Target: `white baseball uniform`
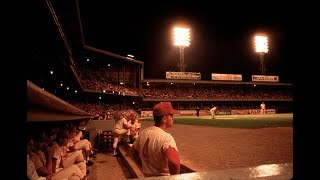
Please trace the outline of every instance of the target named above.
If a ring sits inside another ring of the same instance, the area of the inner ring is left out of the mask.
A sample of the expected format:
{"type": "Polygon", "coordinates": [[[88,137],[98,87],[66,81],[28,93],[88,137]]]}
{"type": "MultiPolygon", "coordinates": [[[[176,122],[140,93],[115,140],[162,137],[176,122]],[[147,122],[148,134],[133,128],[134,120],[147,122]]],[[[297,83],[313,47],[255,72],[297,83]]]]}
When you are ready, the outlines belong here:
{"type": "Polygon", "coordinates": [[[217,107],[214,107],[210,109],[210,112],[213,119],[215,115],[215,111],[217,110],[217,107]]]}
{"type": "Polygon", "coordinates": [[[113,132],[114,138],[113,148],[117,148],[117,147],[119,140],[119,136],[120,136],[127,133],[128,131],[129,130],[125,128],[125,125],[128,123],[126,119],[124,118],[120,118],[122,119],[118,120],[114,126],[113,132]]]}
{"type": "Polygon", "coordinates": [[[266,106],[263,102],[260,106],[261,110],[261,114],[266,114],[266,106]]]}
{"type": "Polygon", "coordinates": [[[157,176],[162,175],[160,176],[170,175],[168,164],[168,160],[165,155],[166,150],[170,147],[174,148],[178,151],[175,140],[171,135],[160,128],[155,126],[152,126],[147,128],[140,132],[138,138],[133,144],[134,148],[139,152],[139,156],[141,160],[142,164],[143,173],[147,176],[157,176]]]}

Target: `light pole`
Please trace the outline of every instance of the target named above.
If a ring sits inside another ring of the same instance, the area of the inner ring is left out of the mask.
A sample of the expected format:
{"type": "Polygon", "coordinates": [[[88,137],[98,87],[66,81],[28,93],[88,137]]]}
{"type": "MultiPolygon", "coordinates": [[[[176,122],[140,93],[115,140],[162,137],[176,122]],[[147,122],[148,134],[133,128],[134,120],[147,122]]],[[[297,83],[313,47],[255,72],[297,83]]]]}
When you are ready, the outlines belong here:
{"type": "Polygon", "coordinates": [[[184,54],[184,48],[189,46],[190,44],[190,29],[184,28],[175,27],[174,30],[174,44],[175,46],[179,46],[180,58],[179,64],[180,72],[185,72],[184,54]]]}
{"type": "Polygon", "coordinates": [[[264,54],[267,53],[268,53],[268,37],[266,36],[257,35],[256,37],[255,35],[255,44],[256,52],[260,54],[261,68],[261,74],[264,75],[265,75],[265,71],[264,58],[264,54]]]}

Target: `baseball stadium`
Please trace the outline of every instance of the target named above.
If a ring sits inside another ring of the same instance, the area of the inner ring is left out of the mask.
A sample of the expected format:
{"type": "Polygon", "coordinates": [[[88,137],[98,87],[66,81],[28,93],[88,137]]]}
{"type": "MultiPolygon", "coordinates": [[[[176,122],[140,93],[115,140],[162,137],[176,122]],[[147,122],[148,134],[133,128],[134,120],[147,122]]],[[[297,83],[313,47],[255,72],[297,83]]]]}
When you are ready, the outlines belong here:
{"type": "Polygon", "coordinates": [[[159,78],[149,78],[146,62],[144,60],[99,48],[92,43],[87,43],[84,22],[86,17],[82,16],[81,0],[64,1],[36,0],[29,3],[32,10],[29,20],[32,24],[29,29],[29,36],[34,37],[29,43],[29,53],[27,81],[27,115],[26,124],[27,140],[27,179],[77,179],[98,180],[121,179],[279,179],[293,179],[293,94],[294,84],[281,81],[281,76],[265,74],[265,66],[261,64],[261,74],[238,74],[215,72],[206,73],[190,72],[184,62],[181,46],[178,70],[166,69],[159,78]],[[162,102],[169,102],[175,110],[173,126],[165,131],[175,139],[180,159],[180,173],[167,176],[149,176],[144,173],[143,169],[130,152],[135,139],[126,134],[118,136],[116,147],[114,129],[117,122],[116,117],[119,112],[123,117],[132,113],[139,124],[137,137],[141,131],[155,125],[153,114],[155,105],[162,102]],[[73,134],[86,144],[78,150],[74,141],[69,147],[73,134]],[[39,155],[40,150],[44,151],[43,156],[39,155]],[[209,110],[216,106],[214,113],[209,110]]]}

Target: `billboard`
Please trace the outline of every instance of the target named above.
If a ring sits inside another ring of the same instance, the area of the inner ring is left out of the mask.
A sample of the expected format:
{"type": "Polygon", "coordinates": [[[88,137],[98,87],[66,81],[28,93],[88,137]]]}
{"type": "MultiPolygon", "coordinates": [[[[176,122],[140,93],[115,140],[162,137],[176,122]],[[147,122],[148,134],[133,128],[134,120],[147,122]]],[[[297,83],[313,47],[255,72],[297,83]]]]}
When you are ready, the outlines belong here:
{"type": "Polygon", "coordinates": [[[267,82],[279,82],[279,76],[275,76],[259,75],[252,75],[252,81],[267,82]]]}
{"type": "Polygon", "coordinates": [[[212,80],[216,80],[231,81],[242,81],[242,75],[240,74],[225,74],[213,73],[211,74],[212,80]]]}
{"type": "Polygon", "coordinates": [[[166,79],[180,79],[197,80],[201,80],[201,73],[199,72],[175,72],[167,71],[166,74],[166,79]]]}

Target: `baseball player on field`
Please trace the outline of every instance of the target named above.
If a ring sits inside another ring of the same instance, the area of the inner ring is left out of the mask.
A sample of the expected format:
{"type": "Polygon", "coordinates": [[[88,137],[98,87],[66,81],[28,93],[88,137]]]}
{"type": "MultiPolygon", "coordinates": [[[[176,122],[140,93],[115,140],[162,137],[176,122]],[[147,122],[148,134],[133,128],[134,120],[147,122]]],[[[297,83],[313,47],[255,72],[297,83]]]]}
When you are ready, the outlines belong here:
{"type": "Polygon", "coordinates": [[[260,105],[260,113],[264,115],[266,114],[266,106],[264,102],[263,101],[260,105]]]}
{"type": "Polygon", "coordinates": [[[215,120],[215,115],[218,107],[216,106],[212,108],[211,107],[210,112],[213,120],[214,118],[215,120]]]}

